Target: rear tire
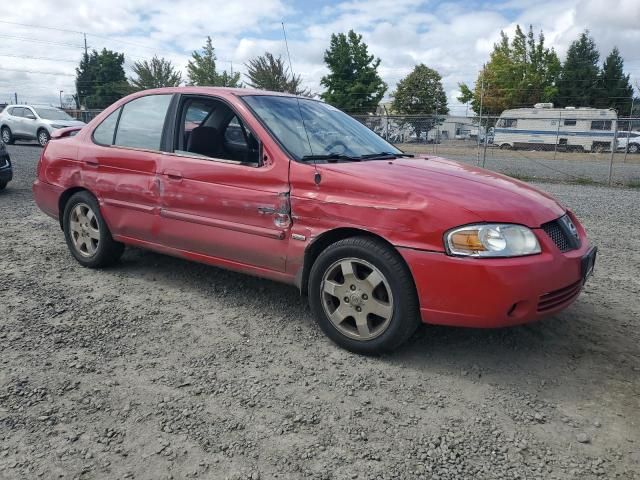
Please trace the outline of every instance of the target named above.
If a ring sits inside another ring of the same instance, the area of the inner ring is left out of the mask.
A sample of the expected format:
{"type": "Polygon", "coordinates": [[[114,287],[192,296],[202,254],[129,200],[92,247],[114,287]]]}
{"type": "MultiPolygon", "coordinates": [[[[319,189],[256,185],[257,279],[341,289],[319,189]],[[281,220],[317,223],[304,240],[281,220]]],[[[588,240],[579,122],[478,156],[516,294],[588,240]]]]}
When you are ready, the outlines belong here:
{"type": "Polygon", "coordinates": [[[72,195],[64,207],[63,225],[66,242],[71,253],[80,264],[89,268],[99,268],[109,266],[118,261],[124,250],[124,244],[114,241],[106,224],[100,213],[98,202],[93,195],[86,191],[82,191],[72,195]]]}
{"type": "Polygon", "coordinates": [[[37,133],[37,140],[41,147],[45,147],[49,141],[50,140],[50,136],[48,132],[44,129],[40,129],[37,133]]]}
{"type": "Polygon", "coordinates": [[[312,266],[309,281],[309,300],[311,309],[319,326],[328,337],[341,347],[359,354],[374,355],[395,350],[409,338],[420,324],[418,299],[411,273],[400,255],[394,249],[377,239],[362,236],[343,239],[329,246],[321,253],[312,266]]]}
{"type": "Polygon", "coordinates": [[[502,150],[511,150],[513,148],[510,144],[506,143],[502,144],[500,146],[501,151],[502,150]]]}
{"type": "Polygon", "coordinates": [[[6,126],[1,128],[0,134],[2,138],[2,141],[6,144],[13,144],[15,140],[9,127],[6,126]]]}

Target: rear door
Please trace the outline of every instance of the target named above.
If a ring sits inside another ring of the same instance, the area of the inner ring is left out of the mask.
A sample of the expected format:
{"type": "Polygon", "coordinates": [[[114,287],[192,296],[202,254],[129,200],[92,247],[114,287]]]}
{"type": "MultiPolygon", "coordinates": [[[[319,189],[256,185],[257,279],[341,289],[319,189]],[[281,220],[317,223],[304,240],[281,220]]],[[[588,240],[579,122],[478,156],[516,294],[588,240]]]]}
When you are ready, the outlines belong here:
{"type": "Polygon", "coordinates": [[[173,94],[147,95],[133,99],[106,117],[92,134],[93,146],[79,150],[79,159],[83,164],[83,176],[85,184],[98,195],[102,212],[114,236],[131,238],[154,243],[158,241],[157,230],[158,226],[157,222],[159,205],[159,182],[156,176],[162,158],[161,149],[165,120],[173,94]]]}
{"type": "Polygon", "coordinates": [[[10,128],[14,136],[24,136],[25,134],[24,118],[23,117],[24,107],[14,107],[9,111],[10,117],[10,128]]]}
{"type": "Polygon", "coordinates": [[[257,136],[247,123],[228,103],[209,97],[183,96],[177,109],[174,152],[163,156],[160,177],[161,186],[160,237],[163,244],[185,251],[225,260],[237,264],[255,266],[277,271],[285,271],[287,242],[290,223],[288,173],[288,161],[274,162],[269,153],[261,149],[257,136]]]}

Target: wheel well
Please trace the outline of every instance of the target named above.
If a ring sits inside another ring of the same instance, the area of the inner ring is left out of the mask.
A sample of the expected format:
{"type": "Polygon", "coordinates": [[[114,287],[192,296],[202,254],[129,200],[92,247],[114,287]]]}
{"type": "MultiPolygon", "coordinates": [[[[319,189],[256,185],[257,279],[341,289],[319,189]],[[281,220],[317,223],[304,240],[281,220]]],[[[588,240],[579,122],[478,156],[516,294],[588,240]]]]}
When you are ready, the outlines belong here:
{"type": "Polygon", "coordinates": [[[300,276],[297,280],[300,290],[303,295],[307,295],[309,276],[312,266],[322,251],[323,251],[332,244],[344,239],[357,236],[365,236],[377,239],[383,242],[395,250],[394,246],[384,238],[371,232],[356,228],[349,228],[345,227],[335,229],[324,233],[318,237],[309,245],[305,251],[304,261],[300,276]]]}
{"type": "Polygon", "coordinates": [[[63,215],[66,204],[71,197],[73,195],[78,192],[83,191],[88,191],[87,189],[80,187],[73,187],[63,192],[59,199],[58,204],[58,216],[61,229],[63,229],[63,215]]]}

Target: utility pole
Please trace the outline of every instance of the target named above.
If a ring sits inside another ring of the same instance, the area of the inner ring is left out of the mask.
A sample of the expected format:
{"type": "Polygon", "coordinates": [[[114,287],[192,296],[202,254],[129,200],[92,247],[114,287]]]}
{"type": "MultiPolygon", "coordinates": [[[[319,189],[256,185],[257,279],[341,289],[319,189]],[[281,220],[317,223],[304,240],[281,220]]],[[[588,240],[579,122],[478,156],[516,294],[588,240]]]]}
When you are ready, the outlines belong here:
{"type": "Polygon", "coordinates": [[[84,39],[84,45],[85,55],[85,59],[88,58],[88,51],[87,42],[86,33],[83,33],[84,39]]]}
{"type": "Polygon", "coordinates": [[[17,92],[14,93],[14,97],[15,101],[14,104],[18,104],[18,97],[17,92]]]}
{"type": "Polygon", "coordinates": [[[631,108],[627,125],[627,131],[626,146],[623,159],[623,163],[627,162],[626,161],[627,155],[629,148],[629,144],[630,134],[632,126],[632,120],[635,98],[635,93],[636,92],[632,93],[632,97],[631,108]]]}
{"type": "Polygon", "coordinates": [[[62,97],[63,90],[61,90],[59,91],[60,101],[60,106],[61,110],[63,108],[62,97]]]}

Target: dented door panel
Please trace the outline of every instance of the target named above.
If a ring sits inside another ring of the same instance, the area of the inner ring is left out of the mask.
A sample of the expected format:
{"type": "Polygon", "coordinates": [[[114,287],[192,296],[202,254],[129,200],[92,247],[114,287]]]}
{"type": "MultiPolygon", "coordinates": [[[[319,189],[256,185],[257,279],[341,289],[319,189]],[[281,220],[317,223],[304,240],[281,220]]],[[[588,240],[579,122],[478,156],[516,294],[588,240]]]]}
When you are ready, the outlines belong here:
{"type": "Polygon", "coordinates": [[[162,194],[160,210],[160,242],[173,248],[279,271],[285,271],[288,237],[290,227],[289,206],[289,189],[287,179],[287,161],[282,161],[279,165],[273,162],[260,167],[248,166],[235,163],[168,154],[163,156],[159,177],[162,194]]]}

